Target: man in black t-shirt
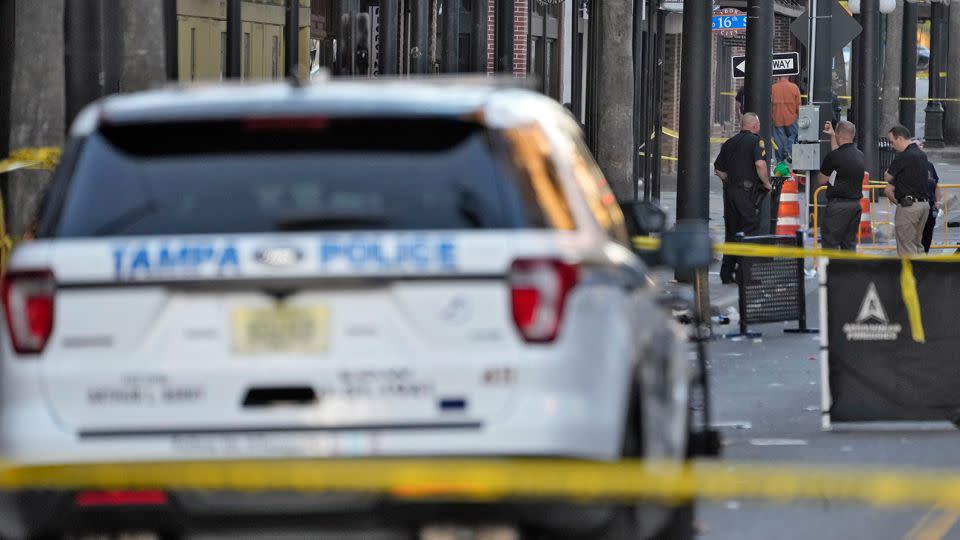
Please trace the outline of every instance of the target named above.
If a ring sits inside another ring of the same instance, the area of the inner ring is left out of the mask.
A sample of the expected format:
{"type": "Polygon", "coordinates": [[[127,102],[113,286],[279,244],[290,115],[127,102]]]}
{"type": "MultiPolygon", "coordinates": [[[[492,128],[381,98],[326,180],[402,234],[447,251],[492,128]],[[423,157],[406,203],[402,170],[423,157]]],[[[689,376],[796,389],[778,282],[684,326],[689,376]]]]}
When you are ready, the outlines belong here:
{"type": "MultiPolygon", "coordinates": [[[[758,231],[759,219],[758,197],[770,190],[769,168],[763,143],[759,135],[760,121],[756,114],[748,112],[741,118],[741,131],[724,143],[714,165],[716,174],[723,181],[725,240],[732,243],[739,232],[749,236],[754,234],[758,231]]],[[[721,281],[725,284],[734,283],[734,274],[737,264],[737,258],[724,255],[720,272],[721,281]]]]}
{"type": "Polygon", "coordinates": [[[856,250],[857,235],[862,211],[860,205],[865,167],[864,154],[855,146],[856,128],[853,123],[846,121],[839,121],[835,129],[830,121],[825,123],[823,132],[831,137],[832,150],[823,161],[820,172],[820,185],[828,184],[830,175],[836,172],[836,178],[833,184],[826,189],[827,204],[821,224],[822,247],[829,249],[856,250]]]}
{"type": "Polygon", "coordinates": [[[923,254],[922,237],[930,208],[927,202],[928,162],[926,155],[911,139],[911,135],[908,129],[902,126],[895,126],[887,133],[887,138],[897,155],[885,173],[885,178],[888,183],[884,191],[885,196],[897,207],[894,223],[898,255],[902,256],[923,254]]]}

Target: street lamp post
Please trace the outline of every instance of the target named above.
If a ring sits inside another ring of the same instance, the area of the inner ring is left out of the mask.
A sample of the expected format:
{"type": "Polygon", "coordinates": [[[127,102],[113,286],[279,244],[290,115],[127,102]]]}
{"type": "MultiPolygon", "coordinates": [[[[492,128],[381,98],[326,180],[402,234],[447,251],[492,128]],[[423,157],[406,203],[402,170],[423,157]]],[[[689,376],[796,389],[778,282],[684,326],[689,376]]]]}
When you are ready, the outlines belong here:
{"type": "MultiPolygon", "coordinates": [[[[901,96],[905,98],[916,98],[917,33],[918,7],[914,1],[904,0],[901,66],[901,96]]],[[[916,103],[911,100],[902,100],[899,104],[899,122],[913,132],[916,125],[916,103]]]]}
{"type": "Polygon", "coordinates": [[[859,94],[861,100],[860,113],[860,128],[863,132],[861,142],[865,160],[866,169],[871,178],[877,178],[879,165],[879,113],[878,55],[879,49],[879,2],[875,0],[862,0],[862,32],[863,36],[860,61],[859,94]]]}
{"type": "Polygon", "coordinates": [[[932,147],[942,147],[944,143],[943,123],[944,117],[944,109],[942,103],[936,99],[944,97],[941,86],[941,74],[944,70],[944,60],[946,56],[945,40],[946,36],[944,25],[946,10],[946,4],[941,0],[933,0],[931,7],[931,46],[929,66],[929,89],[928,94],[930,98],[925,109],[925,145],[932,147]]]}

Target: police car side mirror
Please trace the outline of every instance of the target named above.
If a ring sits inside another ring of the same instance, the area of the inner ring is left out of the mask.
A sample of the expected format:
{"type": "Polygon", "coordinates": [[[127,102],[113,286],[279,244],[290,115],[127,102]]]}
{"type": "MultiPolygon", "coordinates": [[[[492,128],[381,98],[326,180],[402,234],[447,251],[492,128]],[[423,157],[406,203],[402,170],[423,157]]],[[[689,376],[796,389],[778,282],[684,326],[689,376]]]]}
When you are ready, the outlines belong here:
{"type": "Polygon", "coordinates": [[[678,222],[674,229],[664,232],[661,237],[660,252],[660,257],[663,263],[681,273],[693,271],[709,267],[713,259],[713,252],[712,241],[705,222],[697,221],[695,222],[678,222]]]}
{"type": "Polygon", "coordinates": [[[666,213],[656,204],[650,201],[631,201],[620,204],[626,223],[627,229],[631,236],[646,236],[662,232],[665,227],[667,219],[666,213]]]}

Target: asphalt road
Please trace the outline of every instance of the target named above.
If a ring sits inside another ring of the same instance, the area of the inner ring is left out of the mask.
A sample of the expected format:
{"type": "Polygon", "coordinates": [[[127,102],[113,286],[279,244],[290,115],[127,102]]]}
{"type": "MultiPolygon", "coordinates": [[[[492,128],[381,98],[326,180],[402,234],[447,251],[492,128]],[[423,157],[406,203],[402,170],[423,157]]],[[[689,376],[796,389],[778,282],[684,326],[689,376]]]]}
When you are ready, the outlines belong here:
{"type": "MultiPolygon", "coordinates": [[[[739,462],[774,463],[870,465],[900,469],[915,467],[950,467],[960,465],[960,455],[957,451],[960,432],[825,432],[820,429],[819,343],[816,335],[785,334],[782,329],[791,324],[768,324],[750,328],[764,333],[759,340],[718,340],[710,344],[711,373],[714,384],[715,423],[721,426],[725,442],[723,459],[739,462]]],[[[918,538],[933,540],[944,538],[960,539],[959,514],[926,508],[875,508],[843,501],[824,499],[816,502],[777,504],[746,500],[701,501],[698,516],[704,540],[751,539],[885,539],[918,538]]],[[[813,327],[818,326],[816,280],[807,281],[809,319],[813,327]]]]}

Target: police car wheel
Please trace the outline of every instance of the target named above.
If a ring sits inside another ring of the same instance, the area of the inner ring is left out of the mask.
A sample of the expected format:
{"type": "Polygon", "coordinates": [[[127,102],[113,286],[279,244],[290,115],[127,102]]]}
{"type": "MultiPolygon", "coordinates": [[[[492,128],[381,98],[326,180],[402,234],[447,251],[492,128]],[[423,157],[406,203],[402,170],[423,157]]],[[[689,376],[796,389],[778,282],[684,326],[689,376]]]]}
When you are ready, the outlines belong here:
{"type": "Polygon", "coordinates": [[[655,536],[655,540],[692,540],[695,536],[695,508],[693,503],[689,502],[676,508],[673,513],[669,521],[659,535],[655,536]]]}

